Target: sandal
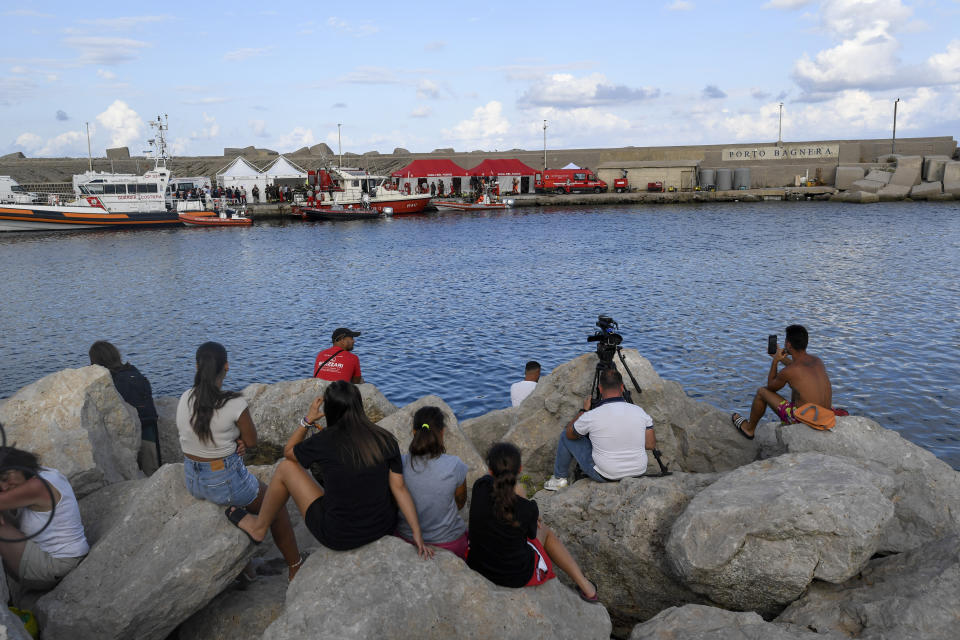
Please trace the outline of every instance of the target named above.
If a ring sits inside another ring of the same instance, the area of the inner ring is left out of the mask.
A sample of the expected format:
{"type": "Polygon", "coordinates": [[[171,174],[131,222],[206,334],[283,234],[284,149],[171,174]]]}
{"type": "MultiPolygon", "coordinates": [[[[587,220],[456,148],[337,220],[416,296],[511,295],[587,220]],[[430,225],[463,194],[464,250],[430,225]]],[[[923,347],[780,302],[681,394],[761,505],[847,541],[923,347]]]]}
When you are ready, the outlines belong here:
{"type": "Polygon", "coordinates": [[[226,509],[225,514],[229,521],[241,531],[256,545],[260,545],[263,540],[257,540],[248,532],[239,526],[240,521],[249,513],[244,508],[232,506],[226,509]]]}
{"type": "Polygon", "coordinates": [[[588,603],[593,604],[600,604],[599,595],[598,589],[595,583],[591,582],[591,584],[594,588],[595,594],[591,597],[586,596],[584,592],[576,585],[576,590],[580,599],[588,603]]]}
{"type": "Polygon", "coordinates": [[[749,435],[742,429],[742,425],[746,422],[746,419],[734,412],[731,416],[732,423],[740,434],[745,438],[749,440],[753,440],[755,435],[749,435]]]}

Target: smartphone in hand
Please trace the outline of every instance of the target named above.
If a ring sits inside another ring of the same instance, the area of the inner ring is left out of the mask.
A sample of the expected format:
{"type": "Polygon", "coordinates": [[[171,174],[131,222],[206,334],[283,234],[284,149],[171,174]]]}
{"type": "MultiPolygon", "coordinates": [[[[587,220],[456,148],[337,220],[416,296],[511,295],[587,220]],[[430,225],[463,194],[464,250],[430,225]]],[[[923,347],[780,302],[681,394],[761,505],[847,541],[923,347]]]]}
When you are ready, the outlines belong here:
{"type": "Polygon", "coordinates": [[[768,342],[767,353],[770,355],[775,355],[778,349],[777,339],[777,335],[768,335],[768,342]]]}

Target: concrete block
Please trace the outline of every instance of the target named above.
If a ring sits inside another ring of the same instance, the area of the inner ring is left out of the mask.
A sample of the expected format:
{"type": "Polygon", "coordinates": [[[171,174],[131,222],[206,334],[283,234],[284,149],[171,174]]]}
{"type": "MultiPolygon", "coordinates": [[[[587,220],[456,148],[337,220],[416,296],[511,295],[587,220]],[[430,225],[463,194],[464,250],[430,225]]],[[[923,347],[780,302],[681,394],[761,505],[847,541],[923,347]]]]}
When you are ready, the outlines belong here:
{"type": "Polygon", "coordinates": [[[108,159],[116,160],[129,159],[130,157],[129,147],[120,147],[118,148],[112,148],[106,149],[106,155],[108,159]]]}
{"type": "Polygon", "coordinates": [[[899,156],[897,159],[897,168],[890,182],[897,185],[911,187],[920,184],[923,164],[921,156],[899,156]]]}
{"type": "Polygon", "coordinates": [[[858,180],[852,183],[851,190],[855,192],[866,192],[874,194],[878,193],[880,189],[886,186],[887,183],[864,179],[862,180],[858,180]]]}
{"type": "Polygon", "coordinates": [[[910,197],[914,199],[925,199],[931,196],[941,195],[943,191],[943,186],[941,182],[924,182],[919,185],[914,186],[911,190],[910,197]]]}
{"type": "Polygon", "coordinates": [[[956,161],[950,161],[945,164],[944,168],[943,181],[944,183],[951,182],[951,183],[960,182],[960,162],[956,161]]]}
{"type": "Polygon", "coordinates": [[[945,194],[949,194],[955,197],[955,198],[960,197],[960,179],[955,181],[945,181],[943,184],[943,191],[945,194]]]}
{"type": "Polygon", "coordinates": [[[860,203],[874,203],[880,201],[880,197],[876,193],[861,191],[848,191],[843,194],[843,202],[862,204],[860,203]]]}
{"type": "Polygon", "coordinates": [[[836,170],[835,181],[835,188],[842,190],[846,190],[850,189],[853,183],[864,178],[865,172],[862,167],[844,166],[838,166],[836,170]]]}
{"type": "Polygon", "coordinates": [[[880,182],[884,184],[889,184],[893,174],[894,173],[882,170],[871,170],[867,175],[865,179],[871,181],[880,182]]]}
{"type": "Polygon", "coordinates": [[[910,193],[912,187],[890,184],[883,188],[877,193],[881,201],[890,201],[901,200],[907,197],[910,193]]]}
{"type": "Polygon", "coordinates": [[[923,180],[927,182],[935,182],[944,180],[944,170],[946,163],[951,161],[950,157],[939,155],[924,156],[923,169],[923,180]]]}

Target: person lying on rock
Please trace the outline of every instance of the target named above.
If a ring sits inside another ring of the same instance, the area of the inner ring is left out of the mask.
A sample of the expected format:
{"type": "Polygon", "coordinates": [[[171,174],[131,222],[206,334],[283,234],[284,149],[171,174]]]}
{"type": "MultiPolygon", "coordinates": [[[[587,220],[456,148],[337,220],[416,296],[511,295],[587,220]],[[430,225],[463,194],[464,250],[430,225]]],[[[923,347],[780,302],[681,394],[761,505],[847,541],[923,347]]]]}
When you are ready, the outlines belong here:
{"type": "MultiPolygon", "coordinates": [[[[738,432],[749,440],[754,438],[757,425],[769,406],[784,424],[792,424],[800,422],[794,411],[808,402],[827,408],[832,408],[832,386],[824,364],[819,358],[806,352],[808,341],[808,332],[802,325],[791,325],[786,328],[785,345],[771,354],[772,361],[768,373],[766,386],[759,388],[752,402],[749,419],[745,419],[739,413],[733,413],[731,419],[738,432]],[[791,400],[787,400],[776,392],[788,384],[792,391],[791,400]],[[780,362],[786,365],[783,369],[779,369],[780,362]]],[[[846,415],[846,411],[837,408],[836,415],[846,415]]]]}
{"type": "Polygon", "coordinates": [[[571,578],[581,599],[591,603],[599,603],[597,587],[585,577],[575,560],[557,536],[539,520],[539,510],[536,502],[526,498],[523,486],[517,482],[521,467],[520,450],[510,443],[500,442],[490,448],[486,460],[489,472],[474,483],[469,518],[470,539],[467,565],[497,585],[515,588],[540,585],[555,577],[553,570],[554,563],[571,578]]]}
{"type": "Polygon", "coordinates": [[[5,514],[0,520],[0,556],[7,572],[27,590],[50,590],[80,563],[89,551],[77,500],[68,479],[56,469],[40,466],[37,457],[32,453],[11,447],[0,447],[0,510],[5,514]],[[16,509],[19,522],[12,521],[8,512],[16,509]]]}
{"type": "MultiPolygon", "coordinates": [[[[242,455],[257,444],[257,433],[245,400],[240,393],[222,390],[222,385],[229,368],[226,349],[220,343],[206,342],[197,349],[194,385],[183,393],[177,406],[176,421],[184,457],[184,472],[187,489],[196,498],[209,501],[219,505],[244,507],[254,513],[261,510],[267,488],[244,465],[242,455]]],[[[282,510],[281,514],[271,521],[273,539],[288,565],[289,579],[293,578],[303,561],[286,510],[282,510]]],[[[247,582],[254,579],[249,565],[240,579],[247,582]]]]}
{"type": "MultiPolygon", "coordinates": [[[[466,557],[468,541],[466,524],[457,512],[466,504],[467,492],[466,479],[468,467],[459,457],[447,454],[444,444],[445,420],[443,412],[436,406],[423,406],[413,414],[413,437],[408,450],[402,459],[404,480],[413,499],[425,543],[445,549],[462,558],[466,557]]],[[[398,518],[396,534],[412,543],[412,529],[401,511],[398,518]]]]}
{"type": "Polygon", "coordinates": [[[425,545],[413,500],[405,484],[399,446],[395,437],[366,416],[359,391],[354,384],[340,379],[327,386],[322,397],[316,398],[284,447],[284,458],[277,466],[266,493],[259,514],[254,517],[242,509],[228,509],[227,517],[256,543],[262,540],[274,519],[285,515],[284,503],[292,496],[309,530],[322,545],[334,550],[349,550],[365,545],[393,532],[396,527],[398,506],[409,526],[420,557],[433,556],[433,550],[425,545]],[[319,466],[324,485],[320,486],[307,469],[315,463],[319,466]],[[326,417],[327,428],[318,427],[316,421],[326,417]]]}
{"type": "Polygon", "coordinates": [[[592,410],[590,395],[585,399],[581,410],[567,425],[558,442],[553,475],[545,482],[544,489],[554,491],[567,487],[570,463],[575,459],[583,472],[591,479],[597,482],[615,481],[623,478],[643,475],[646,471],[648,460],[646,449],[656,449],[656,442],[652,418],[640,407],[625,400],[622,375],[613,367],[602,370],[598,382],[601,400],[592,410]]]}
{"type": "Polygon", "coordinates": [[[101,340],[93,343],[88,352],[91,365],[101,365],[109,370],[114,384],[124,401],[136,408],[141,425],[141,443],[137,458],[139,468],[148,476],[152,475],[162,464],[160,452],[157,421],[158,417],[153,398],[150,382],[135,366],[123,362],[119,350],[110,342],[101,340]]]}

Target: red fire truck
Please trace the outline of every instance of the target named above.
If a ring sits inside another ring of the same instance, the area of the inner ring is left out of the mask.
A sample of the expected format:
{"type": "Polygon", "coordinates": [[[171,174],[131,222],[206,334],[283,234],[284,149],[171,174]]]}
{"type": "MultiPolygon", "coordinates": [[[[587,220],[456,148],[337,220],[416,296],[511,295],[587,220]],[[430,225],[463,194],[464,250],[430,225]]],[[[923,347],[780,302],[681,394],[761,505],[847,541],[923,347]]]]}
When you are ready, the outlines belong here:
{"type": "Polygon", "coordinates": [[[608,187],[607,183],[598,179],[596,175],[587,168],[571,169],[549,170],[535,173],[535,188],[537,192],[553,192],[557,193],[592,192],[599,193],[607,191],[608,187]]]}

